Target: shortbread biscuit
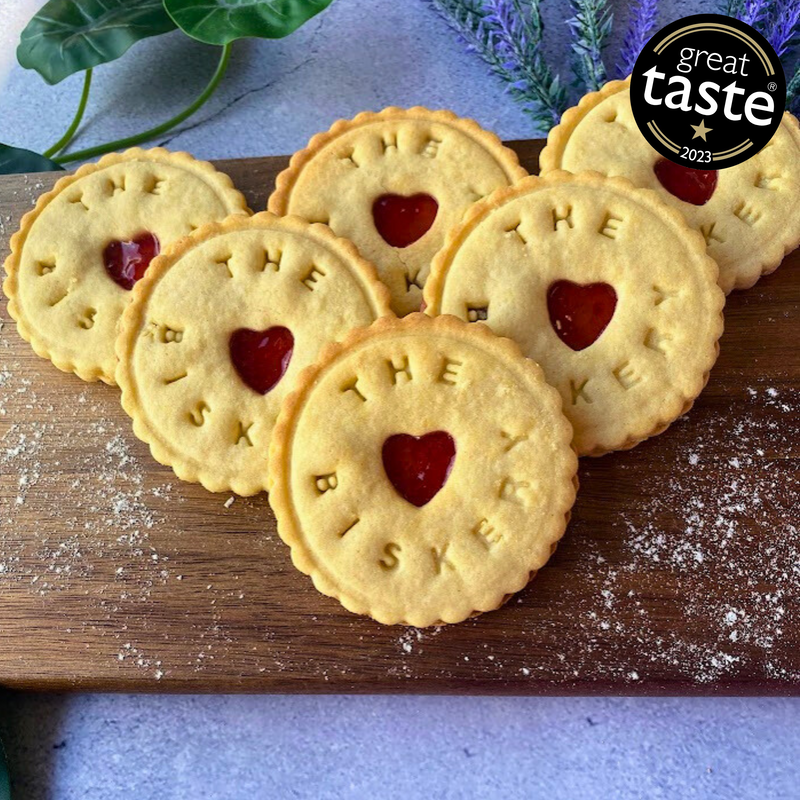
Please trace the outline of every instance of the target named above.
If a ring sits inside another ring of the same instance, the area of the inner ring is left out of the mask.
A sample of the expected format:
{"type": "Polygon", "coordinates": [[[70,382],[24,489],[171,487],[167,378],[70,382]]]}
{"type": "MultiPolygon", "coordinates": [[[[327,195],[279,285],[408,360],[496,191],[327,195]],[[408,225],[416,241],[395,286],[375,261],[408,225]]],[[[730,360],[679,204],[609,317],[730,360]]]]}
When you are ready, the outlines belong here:
{"type": "Polygon", "coordinates": [[[381,319],[369,328],[352,332],[342,344],[327,348],[319,362],[301,375],[297,391],[287,399],[275,430],[270,455],[270,501],[278,520],[279,534],[291,548],[294,565],[312,578],[318,590],[339,600],[348,609],[387,624],[427,625],[458,622],[476,613],[497,609],[512,593],[519,591],[548,559],[564,531],[575,496],[577,459],[570,445],[572,435],[557,392],[545,382],[541,370],[510,341],[494,336],[485,326],[470,326],[452,317],[431,318],[416,313],[401,320],[381,319]]]}
{"type": "Polygon", "coordinates": [[[351,120],[338,120],[329,131],[315,135],[305,149],[293,155],[289,167],[278,176],[276,189],[269,201],[269,210],[278,214],[296,214],[307,219],[328,224],[336,233],[353,241],[364,256],[376,264],[380,276],[390,289],[394,310],[400,315],[419,310],[431,258],[443,243],[447,229],[459,223],[468,206],[493,191],[527,175],[514,152],[503,145],[497,137],[474,122],[447,111],[433,111],[418,107],[405,110],[392,107],[379,113],[363,112],[351,120]]]}
{"type": "Polygon", "coordinates": [[[547,380],[561,391],[565,413],[575,428],[575,446],[580,455],[597,455],[631,446],[664,430],[673,420],[688,410],[704,386],[718,353],[724,295],[717,285],[717,266],[707,255],[702,237],[652,192],[635,188],[629,181],[590,173],[575,175],[559,171],[542,178],[531,177],[476,204],[434,260],[425,295],[429,314],[452,314],[470,322],[484,321],[498,334],[517,340],[523,352],[542,366],[547,380]]]}
{"type": "Polygon", "coordinates": [[[373,266],[360,257],[351,243],[336,237],[327,227],[291,217],[279,218],[266,212],[250,217],[235,217],[205,226],[154,260],[144,279],[135,286],[132,302],[124,314],[117,344],[119,363],[117,374],[123,406],[133,420],[135,434],[149,444],[155,460],[172,467],[181,479],[199,482],[208,489],[250,495],[267,488],[269,438],[283,398],[290,392],[300,371],[314,361],[323,345],[342,339],[353,326],[367,325],[390,312],[388,291],[378,280],[373,266]]]}
{"type": "Polygon", "coordinates": [[[720,170],[693,170],[666,160],[650,146],[638,129],[631,110],[628,80],[608,82],[600,91],[585,95],[577,106],[566,111],[559,124],[550,131],[547,145],[540,156],[541,174],[557,169],[575,172],[594,170],[610,176],[623,176],[639,187],[651,189],[664,201],[681,212],[692,227],[703,235],[710,255],[717,261],[720,271],[720,284],[724,291],[749,288],[762,276],[774,272],[786,255],[800,245],[800,126],[797,119],[787,112],[772,139],[760,152],[741,164],[720,170]]]}
{"type": "Polygon", "coordinates": [[[116,364],[114,345],[118,321],[131,296],[131,290],[157,253],[202,225],[235,214],[249,214],[244,196],[234,188],[229,177],[186,153],[168,151],[162,148],[143,150],[138,148],[108,155],[60,179],[52,190],[39,197],[35,208],[23,217],[19,231],[11,238],[11,253],[5,263],[7,275],[3,288],[9,299],[9,311],[22,337],[29,341],[38,354],[49,359],[61,370],[74,373],[85,380],[113,383],[116,364]]]}

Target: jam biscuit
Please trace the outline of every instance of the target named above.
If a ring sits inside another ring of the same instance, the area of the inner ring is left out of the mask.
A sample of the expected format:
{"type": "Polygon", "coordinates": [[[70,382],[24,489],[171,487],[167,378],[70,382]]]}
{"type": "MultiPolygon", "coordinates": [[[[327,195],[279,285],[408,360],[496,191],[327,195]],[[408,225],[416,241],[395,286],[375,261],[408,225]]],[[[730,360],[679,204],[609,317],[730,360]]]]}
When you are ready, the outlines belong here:
{"type": "Polygon", "coordinates": [[[329,131],[315,135],[305,149],[293,155],[289,167],[278,176],[276,189],[269,201],[269,210],[278,214],[293,214],[329,225],[338,235],[351,239],[365,257],[376,264],[381,278],[391,291],[394,310],[400,315],[419,310],[431,258],[442,245],[447,230],[459,222],[467,208],[478,199],[527,175],[513,150],[504,147],[498,138],[471,120],[463,119],[448,111],[433,111],[417,107],[409,109],[388,108],[379,113],[363,112],[351,120],[338,120],[329,131]]]}
{"type": "Polygon", "coordinates": [[[575,428],[575,446],[580,455],[597,455],[631,446],[664,430],[673,420],[688,410],[705,384],[718,352],[724,295],[717,285],[718,271],[699,234],[689,228],[684,219],[650,191],[638,189],[622,178],[608,179],[596,173],[571,174],[559,171],[542,178],[530,177],[472,207],[463,224],[449,234],[444,249],[435,257],[425,295],[428,314],[452,314],[470,322],[484,321],[498,334],[517,340],[525,354],[542,365],[547,380],[561,391],[565,412],[575,428]]]}
{"type": "Polygon", "coordinates": [[[558,168],[574,172],[594,170],[606,175],[626,177],[637,186],[654,190],[664,201],[681,212],[692,227],[703,235],[710,255],[717,261],[720,271],[719,284],[725,292],[752,287],[761,276],[774,272],[786,255],[800,244],[800,127],[797,119],[787,112],[769,144],[742,164],[720,170],[695,170],[678,165],[664,158],[649,145],[638,129],[631,109],[628,80],[608,82],[600,91],[585,95],[577,106],[566,111],[559,125],[551,130],[540,160],[542,175],[558,168]]]}
{"type": "Polygon", "coordinates": [[[229,177],[185,153],[136,149],[104,156],[99,162],[82,166],[74,174],[63,177],[37,201],[36,207],[22,218],[20,230],[11,238],[11,253],[5,263],[7,275],[3,288],[9,299],[9,312],[16,321],[20,335],[31,343],[35,351],[63,371],[73,372],[86,381],[101,380],[113,384],[116,364],[114,344],[119,319],[130,298],[132,289],[159,251],[203,224],[234,214],[249,214],[244,196],[234,188],[229,177]]]}
{"type": "Polygon", "coordinates": [[[570,445],[572,435],[557,392],[545,382],[541,370],[511,342],[495,336],[484,326],[471,326],[447,315],[434,319],[418,313],[400,320],[383,318],[368,328],[352,332],[342,344],[326,348],[319,361],[300,376],[298,388],[283,405],[270,450],[270,502],[277,516],[279,535],[291,547],[293,563],[325,594],[337,598],[349,610],[388,624],[428,625],[459,622],[472,615],[498,608],[510,595],[520,590],[549,558],[563,534],[575,496],[577,459],[570,445]]]}
{"type": "Polygon", "coordinates": [[[145,277],[134,288],[132,301],[123,317],[117,343],[118,375],[123,407],[133,419],[135,435],[149,444],[155,459],[173,468],[180,479],[201,482],[207,489],[249,495],[267,488],[269,437],[283,397],[290,392],[301,369],[314,361],[323,345],[343,338],[352,326],[369,324],[390,311],[388,291],[378,280],[373,266],[360,257],[351,243],[336,238],[328,228],[291,217],[278,218],[266,212],[250,217],[234,217],[204,226],[154,260],[145,277]]]}

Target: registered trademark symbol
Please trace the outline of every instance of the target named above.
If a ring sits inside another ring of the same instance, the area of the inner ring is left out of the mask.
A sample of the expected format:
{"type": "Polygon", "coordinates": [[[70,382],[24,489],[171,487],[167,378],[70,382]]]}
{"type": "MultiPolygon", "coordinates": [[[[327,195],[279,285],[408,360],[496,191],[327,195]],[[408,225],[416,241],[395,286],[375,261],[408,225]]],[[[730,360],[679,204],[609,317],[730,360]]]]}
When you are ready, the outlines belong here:
{"type": "Polygon", "coordinates": [[[769,91],[774,91],[778,88],[777,83],[773,81],[769,83],[767,87],[769,91]]]}

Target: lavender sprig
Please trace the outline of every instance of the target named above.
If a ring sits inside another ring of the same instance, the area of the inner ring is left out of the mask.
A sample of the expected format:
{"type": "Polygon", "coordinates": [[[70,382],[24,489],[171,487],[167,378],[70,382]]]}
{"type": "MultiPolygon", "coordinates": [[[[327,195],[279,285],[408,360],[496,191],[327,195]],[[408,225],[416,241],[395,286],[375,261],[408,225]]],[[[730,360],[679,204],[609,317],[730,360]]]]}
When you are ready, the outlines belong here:
{"type": "MultiPolygon", "coordinates": [[[[477,52],[506,86],[507,91],[520,103],[543,132],[558,120],[567,104],[567,93],[558,76],[547,64],[542,53],[544,27],[540,11],[540,0],[425,0],[429,5],[441,14],[471,51],[477,52]]],[[[608,42],[612,21],[607,0],[569,0],[573,15],[568,23],[575,41],[572,45],[576,78],[575,86],[580,92],[597,90],[606,80],[603,52],[608,42]]],[[[796,0],[720,0],[720,11],[758,28],[763,32],[785,64],[800,32],[800,2],[796,0]]],[[[629,73],[655,25],[659,0],[635,0],[627,32],[614,71],[621,77],[629,73]]],[[[800,65],[787,85],[787,107],[796,111],[800,105],[800,65]]]]}
{"type": "Polygon", "coordinates": [[[538,0],[426,0],[431,6],[442,15],[471,51],[477,52],[489,66],[492,72],[507,84],[506,89],[523,107],[544,133],[557,122],[567,105],[566,93],[558,77],[549,69],[539,50],[543,31],[538,0]]]}
{"type": "Polygon", "coordinates": [[[481,0],[427,0],[428,4],[441,15],[450,26],[459,36],[462,41],[471,46],[478,35],[485,13],[481,0]]]}
{"type": "Polygon", "coordinates": [[[720,10],[721,14],[731,17],[738,17],[739,13],[741,12],[744,0],[725,0],[721,3],[720,10]]]}
{"type": "Polygon", "coordinates": [[[558,76],[553,74],[540,53],[540,46],[544,28],[539,9],[539,0],[486,0],[485,7],[488,13],[485,19],[496,50],[504,58],[506,68],[517,75],[514,88],[528,97],[528,110],[545,131],[558,121],[567,104],[566,92],[558,76]]]}
{"type": "Polygon", "coordinates": [[[624,78],[631,73],[636,60],[650,37],[651,32],[655,26],[658,7],[658,0],[637,0],[631,11],[629,26],[622,44],[616,66],[616,74],[618,78],[624,78]]]}
{"type": "Polygon", "coordinates": [[[780,58],[785,54],[793,40],[800,30],[800,2],[796,0],[776,0],[771,14],[769,30],[766,37],[780,58]]]}
{"type": "Polygon", "coordinates": [[[740,4],[735,16],[740,20],[757,29],[761,29],[761,25],[766,19],[770,9],[770,0],[743,0],[740,4]]]}
{"type": "Polygon", "coordinates": [[[613,16],[607,5],[607,0],[569,0],[574,16],[567,21],[575,39],[571,47],[575,57],[573,67],[578,82],[587,92],[596,91],[608,79],[601,53],[607,45],[612,26],[613,16]]]}

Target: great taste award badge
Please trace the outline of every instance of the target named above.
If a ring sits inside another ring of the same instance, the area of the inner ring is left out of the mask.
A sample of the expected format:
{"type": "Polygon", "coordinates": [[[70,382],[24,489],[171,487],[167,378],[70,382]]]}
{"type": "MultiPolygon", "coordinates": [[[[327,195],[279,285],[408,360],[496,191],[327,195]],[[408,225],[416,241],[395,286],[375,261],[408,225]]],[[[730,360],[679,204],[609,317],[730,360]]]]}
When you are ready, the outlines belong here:
{"type": "Polygon", "coordinates": [[[631,79],[631,105],[637,125],[649,143],[664,157],[683,166],[699,169],[722,169],[740,164],[759,152],[770,140],[781,122],[786,97],[786,81],[780,61],[767,40],[749,25],[733,18],[710,14],[684,17],[663,28],[650,39],[636,62],[631,79]]]}

